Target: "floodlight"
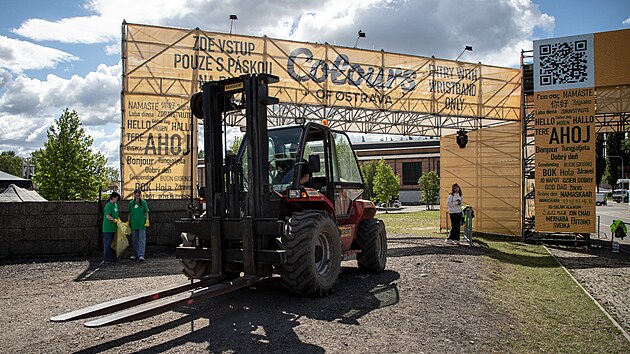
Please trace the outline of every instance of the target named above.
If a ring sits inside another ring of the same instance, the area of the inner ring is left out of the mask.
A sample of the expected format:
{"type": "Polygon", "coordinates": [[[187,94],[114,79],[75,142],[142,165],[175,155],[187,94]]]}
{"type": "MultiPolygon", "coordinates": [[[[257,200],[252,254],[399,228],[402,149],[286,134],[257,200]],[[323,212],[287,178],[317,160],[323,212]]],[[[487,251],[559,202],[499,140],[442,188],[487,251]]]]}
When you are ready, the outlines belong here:
{"type": "Polygon", "coordinates": [[[230,15],[229,14],[230,24],[230,35],[232,34],[232,30],[234,21],[239,19],[238,18],[237,15],[234,14],[230,15]]]}
{"type": "Polygon", "coordinates": [[[361,38],[365,38],[366,36],[365,32],[364,32],[361,30],[358,31],[358,36],[354,46],[354,48],[356,48],[358,44],[359,39],[361,38]]]}
{"type": "Polygon", "coordinates": [[[455,61],[456,61],[463,55],[465,51],[473,51],[473,47],[471,46],[465,46],[465,48],[464,49],[456,59],[455,61]]]}

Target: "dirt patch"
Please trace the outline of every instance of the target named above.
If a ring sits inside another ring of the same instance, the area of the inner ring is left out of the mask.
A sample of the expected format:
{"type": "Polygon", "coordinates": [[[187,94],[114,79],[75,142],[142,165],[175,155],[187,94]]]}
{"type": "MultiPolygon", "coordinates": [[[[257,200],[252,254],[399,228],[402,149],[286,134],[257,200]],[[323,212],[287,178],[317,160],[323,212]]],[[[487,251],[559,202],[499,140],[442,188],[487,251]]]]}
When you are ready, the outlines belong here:
{"type": "Polygon", "coordinates": [[[355,261],[346,261],[333,294],[325,298],[300,298],[287,295],[278,284],[276,278],[268,279],[251,287],[144,320],[98,329],[85,328],[82,321],[63,323],[48,322],[50,317],[82,307],[124,296],[186,282],[172,253],[150,254],[145,263],[126,260],[101,269],[98,260],[77,260],[24,262],[0,265],[0,278],[5,289],[0,296],[0,352],[23,353],[32,352],[65,353],[69,351],[83,353],[110,352],[209,352],[258,353],[282,352],[301,353],[340,352],[486,352],[501,351],[500,344],[508,336],[516,336],[506,320],[482,297],[481,282],[484,249],[444,244],[443,239],[390,236],[387,269],[384,273],[369,275],[358,272],[355,261]]]}

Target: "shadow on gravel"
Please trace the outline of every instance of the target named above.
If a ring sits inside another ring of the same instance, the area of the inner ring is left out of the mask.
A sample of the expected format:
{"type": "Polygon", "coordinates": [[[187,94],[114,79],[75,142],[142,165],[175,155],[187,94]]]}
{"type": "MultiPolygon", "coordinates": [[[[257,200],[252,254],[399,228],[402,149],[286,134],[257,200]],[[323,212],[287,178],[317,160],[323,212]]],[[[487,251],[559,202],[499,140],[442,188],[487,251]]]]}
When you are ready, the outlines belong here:
{"type": "Polygon", "coordinates": [[[514,245],[514,249],[526,254],[516,254],[503,252],[499,250],[490,248],[484,240],[476,238],[474,239],[475,247],[470,247],[465,241],[461,241],[460,245],[443,244],[444,239],[440,238],[418,237],[397,237],[388,239],[388,244],[395,245],[405,245],[409,244],[415,246],[390,248],[388,250],[388,257],[403,257],[429,254],[487,256],[496,259],[500,262],[540,268],[554,268],[559,266],[552,256],[546,253],[536,253],[518,245],[514,245]]]}
{"type": "Polygon", "coordinates": [[[551,250],[558,250],[563,252],[560,254],[555,254],[556,259],[568,269],[608,268],[630,268],[630,254],[622,252],[614,253],[609,249],[601,248],[593,248],[562,246],[554,246],[546,245],[551,250]],[[575,253],[576,257],[565,256],[566,252],[575,253]]]}
{"type": "Polygon", "coordinates": [[[101,264],[102,259],[90,259],[87,268],[80,273],[74,280],[77,281],[90,281],[107,280],[129,278],[136,278],[160,276],[182,274],[182,268],[178,261],[175,260],[175,250],[155,249],[148,248],[146,254],[146,261],[141,262],[136,260],[128,259],[133,253],[125,251],[125,256],[114,262],[106,265],[101,264]]]}
{"type": "MultiPolygon", "coordinates": [[[[387,239],[390,245],[411,245],[407,247],[388,248],[388,257],[402,257],[429,254],[460,255],[483,255],[491,257],[501,262],[539,268],[554,268],[559,266],[555,259],[549,254],[535,251],[516,240],[498,236],[484,236],[484,238],[474,238],[475,247],[469,247],[464,240],[457,246],[442,243],[444,239],[432,237],[395,237],[387,239]],[[490,240],[494,242],[502,242],[511,243],[510,248],[521,254],[509,253],[490,248],[485,240],[490,240]]],[[[612,253],[610,249],[551,245],[546,246],[551,249],[556,249],[576,253],[575,257],[556,255],[556,259],[568,269],[607,268],[623,268],[630,267],[630,254],[624,252],[612,253]]]]}
{"type": "MultiPolygon", "coordinates": [[[[76,277],[73,281],[93,281],[132,278],[136,278],[160,276],[182,274],[182,268],[176,260],[172,257],[148,258],[143,262],[127,259],[118,261],[107,265],[101,265],[101,261],[90,261],[90,265],[76,277]]],[[[183,275],[182,280],[186,279],[183,275]]]]}
{"type": "MultiPolygon", "coordinates": [[[[399,297],[396,281],[399,277],[399,273],[387,270],[378,274],[364,274],[352,267],[344,267],[332,294],[324,298],[304,298],[288,295],[280,286],[277,277],[264,280],[249,288],[241,290],[191,306],[176,310],[186,315],[182,318],[79,351],[76,353],[94,353],[112,349],[134,342],[144,343],[147,338],[155,336],[151,341],[160,343],[136,352],[143,353],[163,352],[191,343],[205,343],[208,352],[261,353],[279,352],[286,353],[324,353],[324,348],[307,343],[314,336],[322,334],[316,329],[318,321],[334,322],[353,325],[360,325],[359,319],[373,310],[398,303],[399,297]],[[162,333],[187,324],[191,325],[188,333],[163,342],[159,338],[170,337],[168,333],[162,333]]],[[[342,342],[332,351],[349,350],[342,342]]],[[[144,321],[159,322],[161,316],[144,321]]],[[[146,323],[138,322],[138,326],[147,327],[146,323]]],[[[122,326],[133,328],[134,324],[122,326]]]]}

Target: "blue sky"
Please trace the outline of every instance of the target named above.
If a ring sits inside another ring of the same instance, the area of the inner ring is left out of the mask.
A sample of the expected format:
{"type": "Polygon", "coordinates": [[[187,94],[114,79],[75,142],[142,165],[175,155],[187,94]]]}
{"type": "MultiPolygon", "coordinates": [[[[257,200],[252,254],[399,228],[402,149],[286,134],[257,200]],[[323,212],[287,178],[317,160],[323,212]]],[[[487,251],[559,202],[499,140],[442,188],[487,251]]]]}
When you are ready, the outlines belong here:
{"type": "Polygon", "coordinates": [[[607,31],[630,28],[630,23],[623,24],[623,20],[629,20],[630,16],[630,1],[618,0],[580,1],[558,0],[545,0],[543,1],[536,1],[541,11],[554,16],[555,20],[555,26],[551,37],[558,37],[607,31]]]}
{"type": "Polygon", "coordinates": [[[24,0],[20,1],[5,1],[0,17],[0,151],[13,150],[23,157],[42,147],[46,139],[46,130],[66,107],[77,110],[87,131],[95,139],[94,148],[107,155],[109,165],[118,166],[118,156],[120,116],[120,34],[122,21],[189,28],[199,27],[210,31],[229,32],[229,14],[238,14],[234,32],[244,34],[353,46],[358,28],[368,35],[359,42],[362,48],[454,59],[466,45],[473,45],[474,51],[465,53],[461,60],[503,66],[518,66],[520,49],[532,49],[532,40],[539,39],[630,28],[630,0],[571,1],[567,0],[470,0],[296,0],[275,1],[267,0],[213,1],[193,0],[47,0],[24,0]]]}

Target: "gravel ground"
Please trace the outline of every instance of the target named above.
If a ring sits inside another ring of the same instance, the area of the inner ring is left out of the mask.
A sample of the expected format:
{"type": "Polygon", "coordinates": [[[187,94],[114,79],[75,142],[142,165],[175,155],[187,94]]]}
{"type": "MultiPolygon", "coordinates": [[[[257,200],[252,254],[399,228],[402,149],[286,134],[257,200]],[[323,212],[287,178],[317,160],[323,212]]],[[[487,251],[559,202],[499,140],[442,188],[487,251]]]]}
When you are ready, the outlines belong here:
{"type": "MultiPolygon", "coordinates": [[[[518,330],[490,304],[484,299],[482,287],[488,280],[483,259],[485,249],[444,244],[443,239],[390,235],[387,270],[383,273],[371,275],[358,273],[355,261],[344,261],[342,274],[333,294],[325,298],[301,298],[286,295],[275,278],[264,280],[254,286],[144,320],[97,329],[84,328],[82,320],[66,323],[51,323],[48,318],[82,307],[133,294],[185,283],[186,279],[180,272],[181,268],[171,252],[150,252],[146,262],[126,260],[101,268],[98,260],[64,259],[6,262],[0,265],[0,280],[3,285],[0,302],[0,353],[100,353],[157,352],[180,353],[213,352],[244,353],[283,353],[362,352],[440,353],[444,352],[471,353],[510,352],[501,346],[506,340],[519,338],[518,330]]],[[[555,247],[549,249],[626,330],[630,329],[630,286],[627,280],[630,275],[630,261],[627,254],[613,254],[607,249],[586,249],[555,247]]]]}
{"type": "Polygon", "coordinates": [[[145,263],[126,260],[101,269],[97,260],[53,260],[0,265],[0,279],[4,285],[0,300],[0,353],[27,353],[168,352],[173,353],[214,352],[248,353],[395,352],[413,353],[432,352],[502,352],[501,341],[519,334],[481,295],[483,249],[444,244],[442,239],[390,236],[387,270],[382,273],[373,275],[358,273],[355,261],[344,261],[342,274],[333,294],[325,298],[301,298],[286,295],[273,277],[254,286],[144,320],[97,329],[84,328],[82,320],[65,323],[51,323],[49,318],[78,308],[124,296],[186,282],[177,262],[170,253],[150,254],[145,263]]]}
{"type": "Polygon", "coordinates": [[[622,252],[618,253],[612,253],[609,247],[595,248],[591,249],[571,247],[548,246],[547,248],[556,258],[573,276],[628,333],[630,333],[630,254],[622,252]]]}

